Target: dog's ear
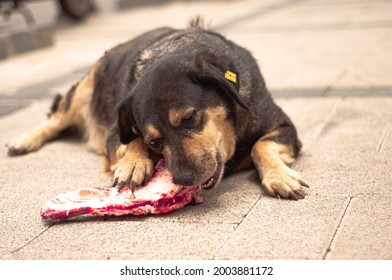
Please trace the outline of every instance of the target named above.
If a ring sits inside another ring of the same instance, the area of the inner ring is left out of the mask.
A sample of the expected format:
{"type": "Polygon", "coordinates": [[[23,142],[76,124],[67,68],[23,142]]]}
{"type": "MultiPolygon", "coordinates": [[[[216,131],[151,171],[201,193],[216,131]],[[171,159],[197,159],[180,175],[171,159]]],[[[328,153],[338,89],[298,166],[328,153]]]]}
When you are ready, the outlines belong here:
{"type": "Polygon", "coordinates": [[[131,111],[131,98],[127,98],[120,102],[117,106],[117,122],[119,133],[119,137],[122,144],[128,144],[139,136],[135,127],[135,121],[133,115],[131,111]]]}
{"type": "Polygon", "coordinates": [[[204,87],[209,88],[216,88],[223,92],[231,98],[243,108],[249,111],[249,108],[239,93],[240,84],[239,74],[234,64],[230,62],[227,58],[219,57],[212,56],[209,54],[202,53],[197,56],[195,62],[197,71],[191,73],[190,76],[193,81],[198,84],[204,87]]]}

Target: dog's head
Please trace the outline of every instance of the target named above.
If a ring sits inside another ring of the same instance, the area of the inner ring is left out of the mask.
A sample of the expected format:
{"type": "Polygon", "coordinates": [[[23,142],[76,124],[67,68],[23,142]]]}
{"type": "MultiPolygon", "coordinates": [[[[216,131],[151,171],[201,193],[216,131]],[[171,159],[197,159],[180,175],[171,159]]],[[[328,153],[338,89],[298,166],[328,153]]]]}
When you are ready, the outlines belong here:
{"type": "Polygon", "coordinates": [[[138,137],[142,137],[149,150],[153,153],[163,155],[168,167],[172,174],[174,183],[186,186],[200,185],[205,188],[211,188],[219,182],[223,175],[225,162],[234,154],[236,142],[233,113],[237,104],[246,109],[247,107],[239,94],[239,81],[238,72],[234,65],[226,58],[213,56],[203,53],[191,61],[187,61],[180,57],[173,57],[149,69],[146,69],[128,97],[121,102],[118,107],[118,124],[121,143],[127,144],[138,137]]]}

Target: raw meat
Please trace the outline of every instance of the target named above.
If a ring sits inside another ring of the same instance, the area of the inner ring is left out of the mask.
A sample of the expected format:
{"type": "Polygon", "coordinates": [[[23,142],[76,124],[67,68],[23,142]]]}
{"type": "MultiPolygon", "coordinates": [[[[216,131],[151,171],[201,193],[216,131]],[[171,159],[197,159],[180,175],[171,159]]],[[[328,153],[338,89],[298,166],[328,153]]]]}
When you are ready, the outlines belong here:
{"type": "Polygon", "coordinates": [[[130,214],[134,215],[161,214],[170,212],[180,208],[192,201],[195,204],[202,203],[203,197],[200,191],[200,186],[185,187],[173,184],[171,175],[165,166],[164,161],[162,160],[157,164],[153,177],[149,180],[145,186],[136,188],[134,194],[130,189],[125,188],[119,192],[116,188],[81,188],[76,191],[61,194],[49,201],[41,208],[40,212],[42,219],[67,219],[74,216],[88,214],[103,216],[104,215],[113,215],[118,216],[130,214]]]}

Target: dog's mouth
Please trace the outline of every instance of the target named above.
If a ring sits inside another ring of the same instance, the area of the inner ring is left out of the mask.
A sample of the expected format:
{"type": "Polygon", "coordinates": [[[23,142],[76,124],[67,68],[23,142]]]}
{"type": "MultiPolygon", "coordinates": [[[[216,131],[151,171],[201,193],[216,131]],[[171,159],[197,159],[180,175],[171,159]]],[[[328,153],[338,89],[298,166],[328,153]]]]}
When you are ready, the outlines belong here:
{"type": "Polygon", "coordinates": [[[217,159],[217,167],[215,172],[212,177],[210,177],[207,181],[200,185],[201,187],[202,188],[208,190],[212,189],[221,179],[223,175],[224,166],[222,161],[222,157],[220,153],[218,152],[216,157],[217,159]]]}

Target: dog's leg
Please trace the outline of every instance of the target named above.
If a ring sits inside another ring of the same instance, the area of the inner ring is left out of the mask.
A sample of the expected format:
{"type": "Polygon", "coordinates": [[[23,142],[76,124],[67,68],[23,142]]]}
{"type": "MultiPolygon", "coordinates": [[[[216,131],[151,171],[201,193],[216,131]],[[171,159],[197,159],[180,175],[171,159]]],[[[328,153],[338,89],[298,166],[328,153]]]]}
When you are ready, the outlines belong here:
{"type": "Polygon", "coordinates": [[[299,151],[300,144],[296,137],[296,133],[294,128],[290,126],[284,126],[276,129],[258,140],[253,147],[251,154],[252,159],[262,181],[262,187],[269,195],[293,199],[296,200],[304,198],[305,194],[302,187],[310,187],[300,179],[300,175],[288,166],[289,164],[293,163],[295,157],[299,151]]]}
{"type": "Polygon", "coordinates": [[[125,187],[128,187],[134,190],[136,186],[144,184],[153,174],[155,163],[150,157],[149,153],[142,139],[138,138],[126,145],[121,144],[115,130],[112,129],[107,140],[107,155],[106,159],[108,164],[109,170],[114,173],[114,181],[112,187],[118,186],[120,190],[125,187]]]}
{"type": "Polygon", "coordinates": [[[22,134],[14,138],[8,143],[6,145],[8,148],[8,155],[13,156],[25,154],[34,151],[38,150],[44,143],[50,140],[55,138],[60,132],[67,128],[71,125],[71,118],[62,109],[64,101],[64,97],[59,96],[55,98],[52,108],[59,106],[55,111],[50,114],[49,118],[30,131],[22,134]]]}
{"type": "Polygon", "coordinates": [[[8,154],[12,156],[24,154],[38,150],[44,143],[57,137],[60,132],[72,126],[76,126],[82,130],[86,128],[85,121],[90,112],[89,106],[94,88],[94,74],[95,68],[93,68],[88,75],[75,86],[72,87],[65,96],[56,96],[48,119],[29,132],[14,138],[7,144],[8,150],[8,154]]]}

